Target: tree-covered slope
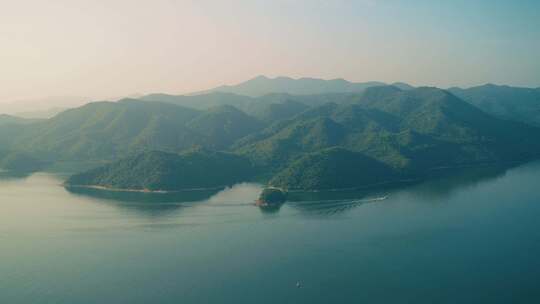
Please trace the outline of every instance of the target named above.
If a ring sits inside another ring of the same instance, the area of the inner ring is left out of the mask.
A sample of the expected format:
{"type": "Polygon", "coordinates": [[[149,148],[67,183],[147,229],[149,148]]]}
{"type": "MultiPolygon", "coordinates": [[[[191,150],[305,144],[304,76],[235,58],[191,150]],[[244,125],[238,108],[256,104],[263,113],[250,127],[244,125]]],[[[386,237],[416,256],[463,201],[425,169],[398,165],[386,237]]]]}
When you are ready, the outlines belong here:
{"type": "Polygon", "coordinates": [[[295,190],[315,190],[354,188],[363,185],[372,185],[383,182],[396,180],[400,174],[397,171],[382,163],[361,153],[351,151],[336,147],[326,149],[316,152],[307,154],[293,162],[288,167],[277,174],[270,180],[270,185],[295,190]]]}
{"type": "Polygon", "coordinates": [[[180,95],[158,94],[152,94],[141,97],[140,100],[149,101],[153,101],[169,103],[200,110],[205,110],[214,107],[228,105],[241,109],[245,108],[250,104],[257,100],[251,97],[231,93],[219,92],[210,92],[205,94],[191,95],[180,95]]]}
{"type": "Polygon", "coordinates": [[[257,131],[263,128],[263,123],[232,106],[225,105],[212,108],[202,113],[192,120],[188,122],[187,126],[194,131],[205,136],[208,142],[207,146],[217,149],[224,149],[237,140],[249,134],[257,131]]]}
{"type": "Polygon", "coordinates": [[[343,138],[345,131],[341,126],[330,119],[328,114],[338,105],[335,104],[329,104],[306,111],[301,114],[283,122],[279,122],[258,133],[249,136],[239,141],[234,148],[236,152],[243,154],[251,158],[257,165],[270,168],[273,170],[285,166],[291,158],[301,153],[319,150],[331,146],[339,145],[343,138]]]}
{"type": "Polygon", "coordinates": [[[12,124],[19,125],[29,124],[34,123],[40,121],[39,119],[28,119],[10,115],[4,114],[0,114],[0,126],[8,125],[12,124]]]}
{"type": "Polygon", "coordinates": [[[230,183],[240,180],[231,164],[256,166],[259,178],[274,177],[273,184],[307,189],[324,188],[344,188],[376,183],[395,174],[420,175],[435,168],[469,165],[488,162],[521,161],[540,156],[540,131],[536,127],[497,118],[464,101],[448,91],[426,87],[401,89],[395,86],[373,86],[359,92],[327,93],[316,95],[292,95],[285,93],[276,93],[258,97],[239,97],[233,94],[211,93],[216,99],[208,103],[200,110],[168,102],[133,100],[124,100],[117,102],[97,102],[66,111],[50,119],[30,124],[6,124],[0,127],[0,147],[11,154],[2,165],[29,163],[38,166],[44,161],[74,160],[79,161],[97,160],[101,161],[124,160],[78,176],[89,183],[118,188],[153,189],[164,187],[169,190],[190,187],[208,187],[208,183],[194,172],[212,171],[213,166],[221,171],[215,179],[223,183],[231,175],[230,183]],[[200,151],[192,154],[176,154],[196,146],[235,153],[223,155],[217,152],[200,151]],[[167,170],[167,165],[193,174],[191,185],[186,177],[167,170]],[[242,110],[230,105],[237,97],[242,110]],[[339,185],[339,176],[353,177],[339,185]],[[149,172],[155,179],[150,178],[143,172],[149,172]]]}
{"type": "Polygon", "coordinates": [[[262,100],[259,102],[253,103],[244,109],[246,112],[262,121],[270,124],[293,117],[309,108],[309,106],[301,102],[297,101],[293,99],[284,99],[283,101],[279,100],[271,101],[266,101],[262,100]]]}
{"type": "Polygon", "coordinates": [[[225,149],[236,140],[263,127],[263,123],[239,110],[231,106],[221,106],[202,111],[167,103],[132,100],[124,100],[117,102],[93,102],[79,108],[68,110],[50,119],[28,125],[18,125],[10,124],[0,127],[0,144],[4,150],[28,152],[45,160],[90,160],[113,159],[137,152],[155,150],[178,152],[194,146],[200,146],[218,149],[225,149]]]}
{"type": "Polygon", "coordinates": [[[22,172],[33,172],[41,170],[46,164],[45,162],[41,160],[36,158],[29,154],[24,152],[14,152],[12,151],[8,152],[4,151],[0,151],[0,171],[13,171],[21,173],[22,172]]]}
{"type": "Polygon", "coordinates": [[[125,100],[118,102],[99,102],[91,103],[79,108],[68,110],[46,121],[29,125],[18,131],[17,136],[11,140],[3,138],[7,141],[11,141],[9,146],[10,150],[38,153],[48,158],[73,159],[110,159],[133,151],[157,149],[175,151],[191,147],[195,144],[204,144],[205,139],[184,126],[188,121],[199,115],[198,111],[164,103],[150,103],[133,100],[125,100]]]}
{"type": "Polygon", "coordinates": [[[394,87],[369,88],[360,98],[354,96],[354,102],[339,104],[328,104],[310,109],[293,118],[274,125],[237,143],[236,151],[252,158],[255,163],[275,169],[282,168],[302,154],[336,146],[363,153],[392,167],[416,170],[470,163],[525,159],[539,154],[538,130],[521,124],[509,122],[494,118],[447,92],[436,88],[420,88],[404,91],[394,87]]]}
{"type": "Polygon", "coordinates": [[[456,88],[449,89],[453,94],[474,105],[486,112],[501,119],[523,122],[535,126],[540,126],[540,90],[536,89],[505,86],[501,86],[490,84],[474,87],[466,89],[456,88]]]}
{"type": "Polygon", "coordinates": [[[178,191],[176,190],[222,187],[247,180],[253,176],[254,170],[250,163],[247,159],[237,155],[221,152],[213,152],[202,149],[195,149],[179,154],[154,151],[145,152],[119,160],[107,165],[73,176],[67,180],[66,184],[72,186],[98,186],[117,189],[178,191]]]}
{"type": "Polygon", "coordinates": [[[200,110],[206,110],[221,106],[232,106],[252,116],[264,121],[273,122],[291,117],[299,113],[312,106],[319,106],[329,102],[338,103],[349,103],[353,102],[361,97],[361,91],[349,93],[330,93],[299,95],[295,95],[287,93],[270,93],[262,96],[252,97],[237,94],[220,92],[212,92],[195,95],[182,95],[152,94],[141,97],[139,100],[160,102],[173,104],[200,110]]]}

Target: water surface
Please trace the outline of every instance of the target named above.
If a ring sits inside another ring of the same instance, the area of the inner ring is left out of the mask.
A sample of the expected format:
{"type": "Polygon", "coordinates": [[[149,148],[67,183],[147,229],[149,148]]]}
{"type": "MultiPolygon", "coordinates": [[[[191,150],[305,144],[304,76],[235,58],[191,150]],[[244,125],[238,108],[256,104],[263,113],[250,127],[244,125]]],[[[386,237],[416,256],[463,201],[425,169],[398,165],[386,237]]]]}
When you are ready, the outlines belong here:
{"type": "Polygon", "coordinates": [[[372,190],[335,193],[294,193],[288,203],[273,212],[265,212],[252,205],[262,188],[256,184],[241,184],[225,190],[162,195],[75,190],[69,191],[62,187],[62,177],[44,173],[0,178],[0,303],[337,303],[341,302],[386,303],[540,303],[540,191],[540,163],[536,162],[510,169],[488,168],[469,170],[419,184],[372,190]],[[385,201],[372,200],[388,194],[385,201]]]}

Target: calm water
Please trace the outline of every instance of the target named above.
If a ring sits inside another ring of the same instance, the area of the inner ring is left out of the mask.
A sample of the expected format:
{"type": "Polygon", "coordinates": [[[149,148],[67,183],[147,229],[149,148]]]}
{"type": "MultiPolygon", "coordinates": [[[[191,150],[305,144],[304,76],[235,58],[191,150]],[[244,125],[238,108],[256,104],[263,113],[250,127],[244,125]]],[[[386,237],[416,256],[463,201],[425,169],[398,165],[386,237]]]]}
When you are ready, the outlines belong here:
{"type": "Polygon", "coordinates": [[[30,177],[0,178],[0,303],[351,303],[540,303],[540,163],[536,162],[507,170],[492,168],[473,170],[415,185],[371,192],[296,195],[278,210],[263,212],[251,204],[261,189],[257,184],[242,184],[220,192],[196,192],[173,195],[145,195],[132,193],[70,192],[61,186],[62,178],[40,173],[30,177]],[[385,201],[371,200],[388,193],[385,201]],[[296,288],[296,281],[302,281],[302,288],[296,288]]]}

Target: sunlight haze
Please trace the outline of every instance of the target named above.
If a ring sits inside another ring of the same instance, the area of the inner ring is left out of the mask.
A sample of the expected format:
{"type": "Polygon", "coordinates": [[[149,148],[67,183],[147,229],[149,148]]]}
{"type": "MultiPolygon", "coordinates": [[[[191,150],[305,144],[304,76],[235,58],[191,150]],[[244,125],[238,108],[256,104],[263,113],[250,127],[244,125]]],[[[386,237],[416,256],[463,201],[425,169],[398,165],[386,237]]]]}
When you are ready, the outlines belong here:
{"type": "Polygon", "coordinates": [[[406,82],[415,85],[432,85],[442,87],[479,85],[490,82],[501,84],[535,87],[540,86],[540,20],[537,15],[540,5],[534,1],[453,1],[451,6],[446,3],[429,1],[377,1],[373,0],[341,1],[183,1],[161,0],[156,1],[18,0],[2,0],[0,36],[0,102],[7,103],[19,100],[75,96],[74,101],[118,98],[129,95],[161,92],[181,94],[201,90],[225,84],[235,84],[259,75],[300,77],[343,78],[352,81],[406,82]]]}

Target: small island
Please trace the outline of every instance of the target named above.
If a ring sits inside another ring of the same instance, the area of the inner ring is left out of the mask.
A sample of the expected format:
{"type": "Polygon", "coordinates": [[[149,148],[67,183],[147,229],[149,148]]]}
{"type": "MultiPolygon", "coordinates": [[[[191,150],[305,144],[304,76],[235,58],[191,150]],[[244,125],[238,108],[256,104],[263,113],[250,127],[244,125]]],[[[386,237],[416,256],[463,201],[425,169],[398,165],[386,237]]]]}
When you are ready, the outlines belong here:
{"type": "Polygon", "coordinates": [[[267,207],[278,206],[282,204],[286,201],[286,193],[282,189],[271,187],[267,188],[265,188],[260,195],[258,200],[256,201],[256,205],[260,207],[267,207]]]}

